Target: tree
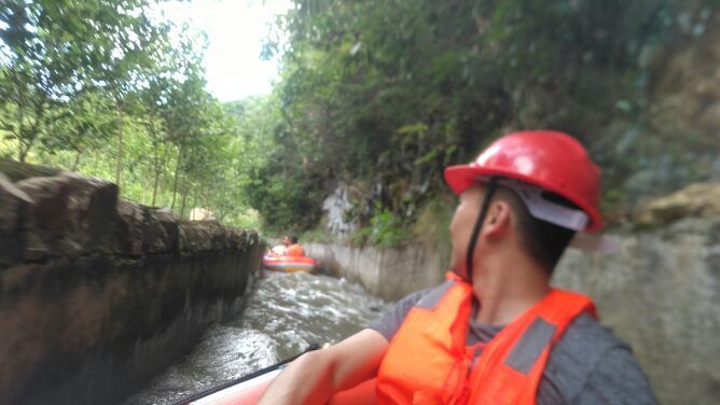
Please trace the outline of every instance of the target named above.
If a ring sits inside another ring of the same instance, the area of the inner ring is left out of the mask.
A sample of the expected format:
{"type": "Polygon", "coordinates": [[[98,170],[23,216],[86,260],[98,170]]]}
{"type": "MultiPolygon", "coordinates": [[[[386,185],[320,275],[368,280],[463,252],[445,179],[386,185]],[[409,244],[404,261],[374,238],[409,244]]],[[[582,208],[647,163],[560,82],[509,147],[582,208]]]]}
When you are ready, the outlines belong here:
{"type": "Polygon", "coordinates": [[[54,143],[47,127],[67,111],[69,100],[88,92],[112,88],[112,93],[119,94],[117,90],[135,86],[143,70],[149,66],[158,47],[153,44],[167,27],[156,24],[147,17],[149,2],[144,0],[105,1],[93,0],[78,2],[63,0],[9,0],[0,10],[0,39],[3,43],[0,76],[0,98],[2,102],[2,126],[8,133],[7,137],[18,142],[17,158],[23,162],[35,146],[54,143]]]}
{"type": "Polygon", "coordinates": [[[114,100],[104,91],[99,90],[92,92],[86,92],[57,107],[58,113],[55,120],[47,125],[47,131],[53,135],[43,139],[43,147],[49,151],[55,152],[64,150],[75,153],[75,160],[70,170],[74,171],[78,169],[81,157],[87,150],[97,149],[104,143],[108,142],[115,131],[117,123],[115,119],[114,100]]]}
{"type": "Polygon", "coordinates": [[[480,148],[509,129],[537,127],[564,130],[577,135],[607,169],[610,189],[619,187],[638,162],[617,152],[626,132],[607,129],[620,120],[623,127],[643,128],[643,114],[627,113],[644,108],[649,70],[638,62],[642,53],[669,42],[675,34],[674,16],[684,9],[692,22],[707,19],[716,2],[680,2],[660,0],[590,2],[561,0],[541,1],[509,0],[494,1],[366,0],[339,2],[320,0],[294,0],[295,7],[280,18],[265,47],[265,55],[282,54],[282,82],[275,91],[282,103],[283,120],[273,135],[278,148],[262,171],[269,190],[255,190],[263,196],[257,203],[264,215],[297,224],[307,218],[306,204],[316,213],[325,192],[305,193],[301,199],[294,189],[299,184],[316,191],[349,184],[356,196],[355,218],[370,226],[372,217],[388,211],[402,224],[412,223],[420,208],[442,188],[442,168],[451,162],[469,161],[480,148]],[[379,205],[365,203],[370,198],[379,200],[379,205]],[[286,165],[272,163],[280,158],[286,165]],[[289,37],[285,44],[277,38],[289,37]]]}

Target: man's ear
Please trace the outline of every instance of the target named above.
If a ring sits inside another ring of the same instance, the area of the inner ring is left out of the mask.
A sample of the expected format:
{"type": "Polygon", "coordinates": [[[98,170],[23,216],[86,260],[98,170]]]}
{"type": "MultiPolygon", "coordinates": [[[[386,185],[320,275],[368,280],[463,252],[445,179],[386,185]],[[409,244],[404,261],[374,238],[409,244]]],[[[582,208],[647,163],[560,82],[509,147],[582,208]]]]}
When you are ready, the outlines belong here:
{"type": "Polygon", "coordinates": [[[483,227],[483,234],[488,238],[493,239],[505,236],[510,229],[512,222],[512,213],[510,205],[506,202],[501,200],[496,200],[490,206],[483,227]]]}

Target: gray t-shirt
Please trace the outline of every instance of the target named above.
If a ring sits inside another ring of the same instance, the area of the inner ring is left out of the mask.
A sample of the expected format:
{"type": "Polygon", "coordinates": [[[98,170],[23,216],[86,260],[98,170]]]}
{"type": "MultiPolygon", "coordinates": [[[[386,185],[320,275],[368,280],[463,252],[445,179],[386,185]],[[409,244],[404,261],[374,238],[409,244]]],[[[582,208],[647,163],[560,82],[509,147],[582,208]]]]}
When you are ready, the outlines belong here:
{"type": "MultiPolygon", "coordinates": [[[[538,392],[537,403],[541,405],[574,404],[657,404],[646,378],[633,355],[630,347],[615,337],[610,330],[602,326],[591,316],[581,315],[569,325],[562,338],[553,348],[549,357],[538,392]]],[[[400,327],[410,309],[431,290],[423,290],[405,297],[396,304],[384,315],[370,324],[369,328],[376,330],[390,341],[400,327]]],[[[487,342],[502,330],[502,326],[483,324],[472,321],[468,333],[468,345],[487,342]]]]}

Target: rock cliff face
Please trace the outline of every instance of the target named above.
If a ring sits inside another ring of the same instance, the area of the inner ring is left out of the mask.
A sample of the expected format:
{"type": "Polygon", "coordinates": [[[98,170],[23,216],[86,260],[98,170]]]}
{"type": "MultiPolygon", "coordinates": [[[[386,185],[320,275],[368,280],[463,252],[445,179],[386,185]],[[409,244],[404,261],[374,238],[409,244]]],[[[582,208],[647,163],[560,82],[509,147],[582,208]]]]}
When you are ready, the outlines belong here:
{"type": "Polygon", "coordinates": [[[572,251],[566,254],[554,278],[556,285],[586,293],[595,300],[602,323],[612,328],[616,334],[631,345],[661,402],[666,404],[715,403],[720,396],[720,314],[720,220],[711,221],[691,218],[682,220],[665,227],[629,233],[619,234],[620,250],[615,255],[601,256],[572,251]]]}
{"type": "MultiPolygon", "coordinates": [[[[586,253],[571,249],[566,253],[555,273],[553,283],[558,287],[576,290],[590,295],[596,302],[601,321],[631,345],[659,400],[664,404],[716,403],[720,395],[720,272],[720,206],[717,202],[720,195],[720,184],[699,184],[668,196],[649,201],[638,213],[635,226],[608,232],[618,241],[618,252],[605,255],[586,253]]],[[[413,291],[438,284],[449,261],[448,251],[431,252],[416,248],[397,250],[361,249],[336,244],[332,245],[309,245],[307,249],[310,255],[323,260],[331,273],[362,283],[370,291],[387,299],[397,299],[413,291]]]]}
{"type": "Polygon", "coordinates": [[[0,322],[3,326],[3,335],[0,339],[0,403],[114,403],[187,350],[210,323],[240,309],[260,263],[264,247],[256,233],[228,228],[212,221],[187,223],[177,220],[171,211],[142,206],[118,199],[118,190],[115,184],[65,173],[28,178],[15,174],[12,181],[0,173],[0,322]]]}
{"type": "Polygon", "coordinates": [[[648,201],[639,211],[635,219],[637,226],[618,233],[620,248],[616,254],[603,256],[590,255],[571,250],[565,256],[553,280],[560,286],[587,293],[595,299],[603,322],[612,327],[618,335],[631,344],[662,403],[673,404],[696,403],[715,403],[720,395],[720,308],[720,186],[716,182],[692,185],[675,193],[648,201]]]}
{"type": "MultiPolygon", "coordinates": [[[[629,131],[627,136],[615,145],[616,153],[635,160],[634,172],[629,174],[623,187],[628,202],[634,202],[648,196],[655,196],[677,190],[690,183],[720,180],[720,144],[718,136],[720,129],[720,75],[717,70],[720,59],[720,14],[708,7],[708,2],[690,0],[685,2],[688,6],[686,12],[676,16],[680,24],[676,39],[666,47],[649,46],[639,62],[650,69],[649,80],[643,110],[643,126],[635,131],[629,131]],[[692,15],[693,8],[698,15],[692,15]]],[[[614,128],[607,128],[606,131],[624,130],[626,123],[614,128]]]]}

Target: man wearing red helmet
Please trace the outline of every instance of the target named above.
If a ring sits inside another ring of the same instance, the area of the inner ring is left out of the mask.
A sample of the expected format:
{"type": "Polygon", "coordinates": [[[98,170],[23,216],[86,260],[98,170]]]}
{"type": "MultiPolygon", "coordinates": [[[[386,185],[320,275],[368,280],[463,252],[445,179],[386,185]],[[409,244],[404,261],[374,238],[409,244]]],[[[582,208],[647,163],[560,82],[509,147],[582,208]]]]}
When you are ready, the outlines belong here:
{"type": "Polygon", "coordinates": [[[651,390],[630,349],[597,322],[593,301],[583,295],[551,288],[549,282],[555,265],[577,231],[597,231],[603,226],[599,209],[600,193],[600,172],[577,141],[566,134],[552,131],[527,131],[508,135],[496,141],[471,164],[448,167],[445,172],[446,183],[461,198],[449,230],[453,246],[453,269],[444,285],[410,295],[398,303],[390,312],[364,330],[330,348],[301,356],[268,389],[260,403],[326,403],[333,395],[374,377],[374,396],[378,403],[461,404],[656,403],[651,390]]]}

